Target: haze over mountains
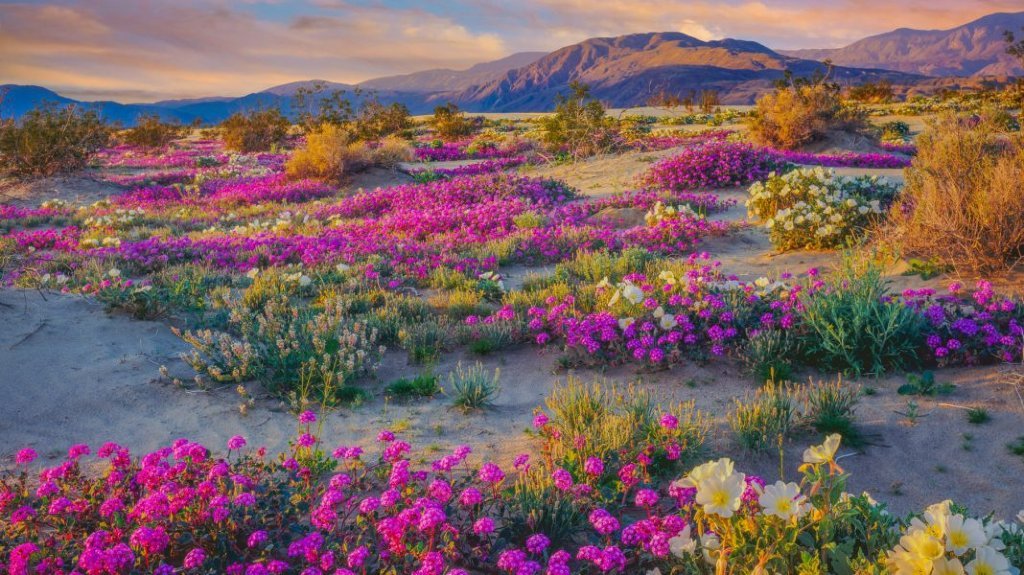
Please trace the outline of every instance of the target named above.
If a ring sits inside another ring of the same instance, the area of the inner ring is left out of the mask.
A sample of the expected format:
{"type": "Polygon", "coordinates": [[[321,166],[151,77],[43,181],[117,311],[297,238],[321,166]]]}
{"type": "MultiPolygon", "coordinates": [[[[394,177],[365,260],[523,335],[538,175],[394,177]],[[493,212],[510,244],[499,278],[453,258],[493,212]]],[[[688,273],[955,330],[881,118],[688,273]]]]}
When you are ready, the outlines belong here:
{"type": "MultiPolygon", "coordinates": [[[[788,70],[803,77],[823,68],[820,60],[829,59],[836,65],[832,76],[845,86],[884,79],[903,89],[915,86],[938,85],[935,77],[958,76],[964,77],[1024,75],[1019,62],[1005,53],[1004,31],[1011,31],[1024,36],[1024,12],[993,14],[949,30],[922,30],[900,29],[864,39],[842,48],[813,50],[775,51],[759,43],[732,39],[704,41],[676,32],[635,34],[610,38],[594,38],[548,53],[524,52],[462,70],[437,69],[369,80],[357,85],[362,91],[373,91],[382,102],[402,102],[414,113],[428,113],[437,105],[452,100],[468,111],[543,111],[553,109],[557,95],[567,93],[569,83],[576,80],[589,84],[594,95],[614,108],[642,105],[654,94],[663,91],[677,95],[705,89],[718,90],[723,104],[750,104],[788,70]]],[[[99,110],[104,117],[131,125],[140,114],[159,114],[162,118],[190,122],[197,118],[207,123],[218,122],[236,111],[275,106],[290,113],[296,90],[315,81],[303,81],[277,86],[241,97],[213,97],[140,104],[93,102],[81,104],[99,110]]],[[[76,102],[39,86],[9,86],[0,110],[1,115],[18,117],[44,101],[66,104],[76,102]]],[[[328,87],[352,92],[354,85],[328,83],[328,87]]]]}

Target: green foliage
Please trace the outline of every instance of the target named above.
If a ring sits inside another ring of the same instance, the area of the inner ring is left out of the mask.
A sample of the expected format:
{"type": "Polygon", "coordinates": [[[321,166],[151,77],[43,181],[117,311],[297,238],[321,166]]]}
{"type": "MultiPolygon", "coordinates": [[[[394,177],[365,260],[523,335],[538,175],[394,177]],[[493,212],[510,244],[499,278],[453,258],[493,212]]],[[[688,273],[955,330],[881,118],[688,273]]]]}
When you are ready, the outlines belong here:
{"type": "MultiPolygon", "coordinates": [[[[330,89],[324,81],[314,81],[311,85],[300,86],[295,92],[291,106],[292,111],[296,113],[298,123],[308,130],[314,129],[325,124],[337,126],[345,126],[350,123],[353,117],[352,105],[344,90],[330,89]]],[[[354,92],[357,97],[363,93],[358,89],[354,92]]]]}
{"type": "Polygon", "coordinates": [[[453,405],[465,411],[480,410],[493,405],[493,400],[500,392],[500,369],[496,369],[492,374],[479,362],[468,368],[463,368],[461,361],[453,372],[449,372],[446,394],[450,399],[453,405]]]}
{"type": "Polygon", "coordinates": [[[855,263],[850,256],[846,256],[840,268],[828,277],[823,288],[808,296],[805,303],[804,324],[807,328],[800,340],[809,364],[858,375],[883,373],[890,370],[912,367],[918,363],[918,346],[924,320],[913,309],[888,297],[889,290],[878,265],[870,261],[855,263]]]}
{"type": "Polygon", "coordinates": [[[941,263],[934,258],[926,259],[911,258],[907,260],[908,268],[904,275],[919,275],[923,280],[927,280],[952,271],[952,267],[941,263]]]}
{"type": "Polygon", "coordinates": [[[438,377],[430,372],[424,372],[411,379],[405,378],[398,379],[387,386],[386,393],[393,397],[406,400],[416,398],[430,398],[440,393],[441,389],[438,383],[438,377]]]}
{"type": "Polygon", "coordinates": [[[289,122],[276,107],[268,109],[234,113],[219,126],[220,134],[227,148],[244,153],[268,151],[273,147],[282,144],[289,128],[289,122]]]}
{"type": "Polygon", "coordinates": [[[31,110],[18,121],[0,119],[0,172],[8,172],[16,176],[39,177],[68,172],[84,168],[91,157],[108,143],[110,130],[94,111],[83,111],[74,106],[58,107],[50,105],[31,110]]]}
{"type": "Polygon", "coordinates": [[[432,318],[405,326],[399,331],[398,336],[401,345],[407,351],[410,362],[416,364],[434,364],[439,360],[442,352],[451,348],[453,342],[454,324],[449,317],[442,317],[432,318]]]}
{"type": "Polygon", "coordinates": [[[861,443],[861,434],[855,426],[855,410],[860,397],[860,391],[858,387],[843,384],[842,379],[832,382],[823,382],[813,383],[804,388],[804,418],[811,427],[822,434],[838,433],[842,437],[845,443],[855,446],[861,443]]]}
{"type": "Polygon", "coordinates": [[[559,95],[554,115],[544,117],[539,121],[543,130],[543,141],[550,151],[567,154],[573,160],[612,150],[616,143],[617,130],[615,121],[606,115],[605,107],[590,95],[589,87],[573,81],[570,85],[571,92],[569,96],[559,95]]]}
{"type": "Polygon", "coordinates": [[[752,395],[747,395],[742,399],[734,399],[734,408],[729,417],[729,425],[741,446],[752,451],[764,451],[781,443],[794,427],[798,408],[796,392],[784,383],[777,384],[770,381],[752,395]]]}
{"type": "Polygon", "coordinates": [[[757,383],[771,382],[775,383],[789,380],[792,373],[792,359],[797,353],[795,340],[784,330],[766,329],[750,335],[741,353],[741,357],[747,371],[757,383]]]}
{"type": "Polygon", "coordinates": [[[377,98],[370,98],[363,103],[355,120],[355,132],[360,139],[367,140],[374,140],[401,133],[410,129],[413,125],[409,110],[404,104],[396,102],[384,106],[377,98]]]}
{"type": "Polygon", "coordinates": [[[912,395],[925,396],[948,395],[955,389],[955,385],[950,383],[940,384],[936,383],[934,372],[930,371],[926,371],[921,374],[916,374],[912,373],[907,375],[907,382],[899,387],[897,391],[899,395],[912,395]]]}
{"type": "Polygon", "coordinates": [[[990,422],[992,418],[987,409],[980,407],[973,407],[967,410],[966,415],[968,422],[974,425],[981,425],[990,422]]]}

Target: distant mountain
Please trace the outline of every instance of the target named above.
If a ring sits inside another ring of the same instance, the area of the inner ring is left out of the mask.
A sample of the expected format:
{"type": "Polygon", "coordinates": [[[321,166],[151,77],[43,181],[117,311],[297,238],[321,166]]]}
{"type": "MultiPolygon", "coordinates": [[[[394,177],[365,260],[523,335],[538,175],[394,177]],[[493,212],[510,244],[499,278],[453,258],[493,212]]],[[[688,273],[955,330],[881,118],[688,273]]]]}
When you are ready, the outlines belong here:
{"type": "Polygon", "coordinates": [[[918,30],[903,28],[863,39],[843,48],[781,51],[789,56],[817,60],[831,59],[835,64],[856,67],[879,68],[931,76],[1000,76],[1024,74],[1019,61],[1005,53],[1004,32],[1008,30],[1020,36],[1024,21],[1024,12],[1012,13],[996,13],[948,30],[918,30]]]}
{"type": "MultiPolygon", "coordinates": [[[[750,104],[788,70],[799,76],[810,75],[823,67],[821,63],[782,55],[756,42],[729,39],[705,42],[679,32],[638,34],[609,38],[594,38],[556,51],[527,66],[512,70],[490,82],[463,90],[454,100],[474,110],[501,111],[530,111],[551,109],[558,94],[567,92],[570,82],[578,81],[589,85],[594,96],[614,107],[641,106],[653,95],[661,91],[680,94],[707,89],[718,90],[724,104],[750,104]]],[[[897,84],[912,84],[922,77],[883,70],[867,70],[838,67],[833,74],[838,81],[850,84],[885,79],[897,84]]]]}
{"type": "Polygon", "coordinates": [[[475,85],[480,85],[499,77],[511,70],[532,64],[547,54],[546,52],[520,52],[495,61],[478,64],[464,70],[440,69],[427,70],[408,74],[372,79],[358,84],[362,88],[367,89],[414,93],[430,93],[455,92],[467,89],[475,85]]]}
{"type": "Polygon", "coordinates": [[[75,104],[86,110],[94,110],[105,120],[130,125],[134,124],[140,116],[155,114],[166,120],[175,120],[189,122],[195,117],[186,112],[179,112],[154,104],[124,104],[108,101],[83,102],[62,96],[48,89],[39,86],[0,84],[0,117],[20,117],[28,111],[46,104],[64,105],[75,104]]]}

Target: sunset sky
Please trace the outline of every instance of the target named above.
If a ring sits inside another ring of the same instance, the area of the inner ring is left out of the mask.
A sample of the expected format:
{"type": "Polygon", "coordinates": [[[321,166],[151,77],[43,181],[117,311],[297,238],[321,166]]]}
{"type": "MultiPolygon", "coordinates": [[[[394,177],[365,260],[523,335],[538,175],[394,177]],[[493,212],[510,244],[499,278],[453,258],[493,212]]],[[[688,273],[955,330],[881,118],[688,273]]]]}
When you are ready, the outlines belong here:
{"type": "Polygon", "coordinates": [[[422,2],[395,0],[93,0],[50,2],[0,0],[0,83],[39,84],[74,98],[143,102],[171,98],[215,95],[238,96],[286,82],[315,78],[353,83],[372,78],[438,67],[461,68],[521,51],[551,50],[592,37],[656,31],[680,31],[703,39],[738,38],[755,40],[774,48],[834,47],[899,27],[947,29],[993,12],[1024,10],[1021,0],[851,0],[831,2],[812,0],[765,1],[563,0],[437,0],[422,2]]]}

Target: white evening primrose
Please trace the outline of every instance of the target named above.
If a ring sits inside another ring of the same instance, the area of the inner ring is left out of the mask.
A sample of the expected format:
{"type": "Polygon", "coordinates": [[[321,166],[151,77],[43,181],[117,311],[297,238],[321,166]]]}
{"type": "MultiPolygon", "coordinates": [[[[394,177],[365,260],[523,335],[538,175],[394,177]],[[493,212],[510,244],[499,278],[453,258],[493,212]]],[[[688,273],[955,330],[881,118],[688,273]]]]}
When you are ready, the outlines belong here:
{"type": "Polygon", "coordinates": [[[696,502],[701,505],[706,513],[717,515],[723,518],[730,518],[739,509],[741,502],[741,497],[745,489],[745,475],[741,473],[734,473],[726,476],[716,475],[700,481],[697,487],[696,502]]]}
{"type": "Polygon", "coordinates": [[[696,548],[696,542],[691,536],[691,528],[688,523],[677,535],[669,539],[669,544],[670,552],[677,557],[682,558],[695,552],[696,548]]]}
{"type": "Polygon", "coordinates": [[[806,449],[803,454],[803,462],[809,464],[821,464],[834,461],[835,454],[838,449],[841,439],[840,434],[829,434],[823,444],[816,446],[812,446],[806,449]]]}
{"type": "Polygon", "coordinates": [[[776,483],[765,487],[759,498],[759,502],[765,515],[777,517],[784,520],[801,517],[807,513],[808,509],[806,498],[801,492],[797,483],[777,481],[776,483]]]}

